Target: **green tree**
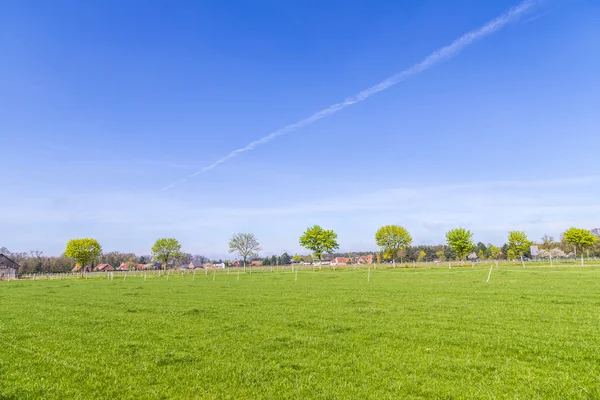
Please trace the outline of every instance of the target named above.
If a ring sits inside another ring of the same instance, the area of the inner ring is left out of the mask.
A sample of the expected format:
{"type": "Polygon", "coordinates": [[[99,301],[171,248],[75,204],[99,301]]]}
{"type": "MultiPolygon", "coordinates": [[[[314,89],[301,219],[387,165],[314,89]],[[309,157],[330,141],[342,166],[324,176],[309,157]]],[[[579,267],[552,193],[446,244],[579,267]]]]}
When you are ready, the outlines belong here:
{"type": "Polygon", "coordinates": [[[510,260],[514,260],[516,259],[516,255],[514,251],[515,250],[509,249],[507,252],[507,259],[510,260]]]}
{"type": "Polygon", "coordinates": [[[458,228],[450,230],[446,233],[446,237],[448,246],[455,252],[456,258],[460,260],[464,260],[474,247],[473,240],[472,241],[473,234],[468,230],[464,228],[458,228]]]}
{"type": "Polygon", "coordinates": [[[307,249],[312,251],[317,259],[321,262],[323,253],[330,253],[339,248],[337,241],[337,234],[332,230],[325,230],[318,225],[307,228],[299,240],[300,245],[307,249]]]}
{"type": "Polygon", "coordinates": [[[302,256],[301,256],[297,254],[296,254],[292,257],[292,261],[296,263],[300,263],[304,261],[303,260],[302,256]]]}
{"type": "Polygon", "coordinates": [[[421,250],[420,250],[417,257],[417,262],[421,262],[425,259],[426,255],[427,255],[425,251],[421,250]]]}
{"type": "Polygon", "coordinates": [[[435,253],[438,260],[443,262],[444,261],[446,260],[445,252],[442,250],[440,250],[435,253]]]}
{"type": "Polygon", "coordinates": [[[484,250],[480,249],[477,254],[478,259],[483,260],[486,258],[484,250]]]}
{"type": "Polygon", "coordinates": [[[589,231],[585,229],[577,228],[570,228],[564,232],[564,240],[568,243],[575,247],[576,251],[577,249],[581,255],[581,265],[584,266],[584,257],[583,253],[585,249],[589,249],[599,239],[589,231]]]}
{"type": "Polygon", "coordinates": [[[237,252],[243,260],[243,264],[244,272],[246,271],[246,263],[249,258],[256,258],[261,250],[260,245],[254,234],[250,233],[238,233],[233,235],[229,242],[229,253],[237,252]]]}
{"type": "Polygon", "coordinates": [[[285,252],[279,257],[280,265],[287,265],[291,263],[291,258],[287,252],[285,252]]]}
{"type": "Polygon", "coordinates": [[[275,266],[279,265],[277,256],[273,255],[271,258],[271,265],[275,266]]]}
{"type": "Polygon", "coordinates": [[[487,248],[483,242],[478,242],[476,246],[475,250],[477,254],[479,259],[484,259],[485,256],[483,257],[480,256],[480,254],[484,254],[483,255],[487,254],[487,248]]]}
{"type": "Polygon", "coordinates": [[[271,259],[268,257],[267,257],[263,259],[261,264],[264,266],[270,266],[271,264],[271,259]]]}
{"type": "Polygon", "coordinates": [[[152,256],[160,262],[163,269],[167,269],[171,261],[179,257],[181,252],[181,245],[176,239],[172,238],[161,238],[157,239],[151,249],[152,256]]]}
{"type": "Polygon", "coordinates": [[[382,249],[384,258],[389,259],[391,258],[395,264],[396,257],[401,249],[411,245],[412,241],[412,237],[404,227],[396,225],[387,225],[382,227],[376,232],[375,237],[377,245],[382,249]]]}
{"type": "Polygon", "coordinates": [[[500,254],[500,248],[497,247],[493,245],[489,245],[488,248],[488,253],[490,258],[496,260],[497,260],[500,254]]]}
{"type": "Polygon", "coordinates": [[[525,267],[523,256],[529,250],[531,243],[528,239],[525,233],[521,231],[510,231],[508,237],[508,248],[513,251],[516,256],[520,257],[523,267],[525,267]]]}
{"type": "Polygon", "coordinates": [[[102,247],[96,239],[90,238],[82,238],[78,239],[73,239],[68,241],[65,251],[65,256],[72,259],[82,267],[81,271],[83,272],[88,265],[93,266],[91,265],[102,253],[102,247]]]}

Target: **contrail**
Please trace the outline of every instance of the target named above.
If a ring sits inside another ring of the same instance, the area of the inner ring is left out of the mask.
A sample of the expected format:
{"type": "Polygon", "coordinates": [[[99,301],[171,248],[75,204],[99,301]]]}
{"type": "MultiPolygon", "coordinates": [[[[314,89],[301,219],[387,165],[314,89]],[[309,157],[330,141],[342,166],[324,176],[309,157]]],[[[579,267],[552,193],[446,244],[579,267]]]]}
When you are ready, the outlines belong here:
{"type": "Polygon", "coordinates": [[[411,77],[432,67],[441,62],[453,57],[477,40],[492,34],[498,31],[507,25],[515,22],[528,12],[532,10],[539,0],[526,0],[498,17],[490,21],[481,27],[464,35],[450,44],[435,51],[419,63],[386,79],[378,84],[360,92],[354,96],[350,97],[339,103],[330,106],[304,119],[275,131],[264,137],[250,143],[246,146],[233,151],[217,161],[186,177],[162,188],[164,191],[206,172],[231,159],[242,153],[252,150],[257,147],[267,143],[278,137],[289,133],[336,113],[349,106],[360,102],[411,77]]]}

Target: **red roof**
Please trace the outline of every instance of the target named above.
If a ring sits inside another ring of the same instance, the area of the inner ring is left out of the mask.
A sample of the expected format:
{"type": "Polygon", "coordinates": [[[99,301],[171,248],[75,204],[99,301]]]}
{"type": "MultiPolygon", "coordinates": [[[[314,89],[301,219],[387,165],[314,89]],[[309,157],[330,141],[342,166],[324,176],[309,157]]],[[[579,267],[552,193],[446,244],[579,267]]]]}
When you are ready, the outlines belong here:
{"type": "Polygon", "coordinates": [[[341,257],[336,257],[330,262],[333,264],[345,264],[350,261],[351,261],[351,258],[341,257]]]}
{"type": "Polygon", "coordinates": [[[95,269],[98,271],[111,271],[115,269],[109,264],[103,263],[105,264],[99,264],[95,269]]]}

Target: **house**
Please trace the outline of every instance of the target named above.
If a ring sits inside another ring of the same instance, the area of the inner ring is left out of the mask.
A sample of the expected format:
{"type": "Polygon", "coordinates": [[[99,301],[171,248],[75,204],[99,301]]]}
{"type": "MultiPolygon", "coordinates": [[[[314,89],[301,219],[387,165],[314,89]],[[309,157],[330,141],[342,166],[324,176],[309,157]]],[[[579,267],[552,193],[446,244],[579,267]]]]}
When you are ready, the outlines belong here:
{"type": "Polygon", "coordinates": [[[478,262],[479,260],[477,254],[474,252],[473,252],[468,255],[467,259],[472,262],[478,262]]]}
{"type": "Polygon", "coordinates": [[[360,256],[356,259],[356,263],[359,264],[372,264],[373,262],[373,255],[371,254],[372,255],[360,256]]]}
{"type": "Polygon", "coordinates": [[[225,268],[225,263],[222,261],[216,261],[212,263],[212,267],[215,268],[225,268]]]}
{"type": "Polygon", "coordinates": [[[94,271],[105,272],[110,271],[114,271],[114,268],[109,264],[100,264],[94,268],[94,271]]]}
{"type": "Polygon", "coordinates": [[[242,262],[241,262],[237,260],[236,260],[231,263],[232,268],[233,267],[237,267],[238,268],[243,266],[242,262]]]}
{"type": "Polygon", "coordinates": [[[251,260],[251,265],[254,266],[260,266],[262,265],[262,261],[260,260],[253,260],[252,262],[251,260]]]}
{"type": "Polygon", "coordinates": [[[118,268],[118,270],[123,271],[129,271],[131,266],[131,268],[132,270],[136,268],[136,267],[132,265],[128,265],[128,263],[124,262],[122,262],[118,268]]]}
{"type": "Polygon", "coordinates": [[[0,280],[6,279],[8,280],[17,278],[18,271],[19,265],[14,261],[8,257],[0,253],[0,280]]]}
{"type": "Polygon", "coordinates": [[[213,264],[211,262],[207,262],[203,264],[202,263],[202,268],[208,269],[212,267],[213,264]]]}
{"type": "Polygon", "coordinates": [[[336,257],[332,260],[331,261],[331,265],[344,265],[348,264],[352,260],[351,258],[343,257],[336,257]]]}

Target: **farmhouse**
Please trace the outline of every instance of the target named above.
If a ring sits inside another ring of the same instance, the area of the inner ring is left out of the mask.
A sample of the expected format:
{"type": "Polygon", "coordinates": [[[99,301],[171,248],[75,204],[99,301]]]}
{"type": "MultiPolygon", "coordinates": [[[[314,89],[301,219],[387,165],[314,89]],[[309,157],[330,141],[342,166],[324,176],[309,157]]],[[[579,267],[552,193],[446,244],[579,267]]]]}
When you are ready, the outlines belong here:
{"type": "Polygon", "coordinates": [[[114,268],[109,264],[100,264],[93,269],[96,271],[103,272],[110,271],[114,271],[114,268]]]}
{"type": "Polygon", "coordinates": [[[16,279],[18,271],[19,265],[14,261],[3,254],[0,253],[0,280],[5,279],[16,279]]]}
{"type": "Polygon", "coordinates": [[[331,265],[344,265],[351,261],[351,258],[343,257],[336,257],[332,260],[331,261],[331,265]]]}
{"type": "Polygon", "coordinates": [[[359,264],[372,264],[373,262],[373,255],[368,255],[364,256],[361,256],[356,259],[356,263],[359,264]]]}

